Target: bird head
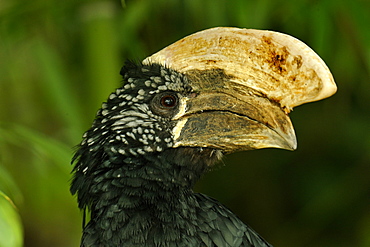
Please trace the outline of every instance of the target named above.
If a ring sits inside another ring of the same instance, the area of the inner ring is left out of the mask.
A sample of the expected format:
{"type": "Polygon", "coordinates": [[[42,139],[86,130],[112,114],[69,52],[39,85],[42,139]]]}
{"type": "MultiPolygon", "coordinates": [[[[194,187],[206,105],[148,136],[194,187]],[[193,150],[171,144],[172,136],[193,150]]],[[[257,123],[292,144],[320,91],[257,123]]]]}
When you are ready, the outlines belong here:
{"type": "MultiPolygon", "coordinates": [[[[231,28],[213,28],[189,36],[167,47],[138,64],[127,62],[121,71],[124,85],[111,94],[98,113],[92,127],[84,134],[84,138],[76,155],[75,176],[72,186],[72,193],[79,192],[80,205],[86,205],[83,188],[91,185],[94,179],[103,180],[105,176],[120,176],[111,166],[120,167],[124,164],[131,167],[139,166],[139,159],[148,161],[144,165],[151,160],[165,155],[169,159],[176,159],[177,163],[194,164],[190,169],[196,169],[197,163],[203,163],[210,167],[223,153],[264,148],[280,148],[290,150],[296,149],[297,143],[293,127],[288,114],[294,107],[304,103],[320,100],[335,93],[336,87],[330,72],[322,60],[306,45],[293,37],[276,32],[231,28]],[[181,150],[182,158],[169,154],[174,150],[181,150]],[[207,155],[211,160],[201,158],[200,153],[207,155]]],[[[146,173],[142,176],[150,176],[146,173]]]]}

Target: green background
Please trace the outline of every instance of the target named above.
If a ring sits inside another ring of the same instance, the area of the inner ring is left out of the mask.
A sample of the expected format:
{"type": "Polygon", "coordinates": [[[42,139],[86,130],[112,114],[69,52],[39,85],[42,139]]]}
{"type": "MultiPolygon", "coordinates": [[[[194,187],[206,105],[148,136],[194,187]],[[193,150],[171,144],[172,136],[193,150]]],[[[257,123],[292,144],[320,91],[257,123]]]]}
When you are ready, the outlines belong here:
{"type": "Polygon", "coordinates": [[[1,0],[0,5],[0,238],[0,247],[27,246],[52,246],[57,247],[78,246],[81,230],[81,214],[77,208],[76,199],[69,194],[69,187],[72,155],[84,131],[88,129],[97,110],[110,92],[120,85],[119,70],[126,59],[140,60],[179,39],[200,30],[217,26],[232,26],[280,31],[299,38],[310,46],[325,60],[332,72],[338,86],[337,94],[326,100],[298,107],[290,114],[298,137],[298,150],[294,152],[273,149],[238,153],[225,157],[220,165],[197,184],[196,190],[216,198],[231,209],[276,247],[327,247],[370,246],[370,39],[370,3],[364,0],[248,0],[155,0],[100,1],[50,0],[1,0]]]}

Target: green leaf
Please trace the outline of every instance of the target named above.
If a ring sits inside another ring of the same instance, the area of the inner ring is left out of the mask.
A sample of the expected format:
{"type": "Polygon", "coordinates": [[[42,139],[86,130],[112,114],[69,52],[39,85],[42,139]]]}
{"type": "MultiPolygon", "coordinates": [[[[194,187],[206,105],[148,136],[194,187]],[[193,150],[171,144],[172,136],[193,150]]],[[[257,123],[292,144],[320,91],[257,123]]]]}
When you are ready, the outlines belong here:
{"type": "Polygon", "coordinates": [[[7,196],[0,190],[0,247],[18,247],[23,246],[23,230],[21,222],[20,217],[14,204],[11,199],[7,196]]]}

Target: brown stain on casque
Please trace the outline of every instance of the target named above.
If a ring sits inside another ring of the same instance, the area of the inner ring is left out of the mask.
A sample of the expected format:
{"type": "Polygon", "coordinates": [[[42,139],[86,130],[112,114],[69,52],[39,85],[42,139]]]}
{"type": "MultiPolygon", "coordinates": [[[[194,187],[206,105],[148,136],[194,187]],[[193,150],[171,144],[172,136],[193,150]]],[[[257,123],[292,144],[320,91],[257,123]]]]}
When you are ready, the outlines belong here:
{"type": "Polygon", "coordinates": [[[296,69],[300,69],[302,65],[303,61],[302,63],[302,57],[301,55],[297,55],[296,57],[295,55],[292,63],[292,65],[295,65],[296,67],[296,69]]]}
{"type": "Polygon", "coordinates": [[[205,64],[209,65],[211,64],[215,64],[218,62],[214,60],[205,60],[205,64]]]}
{"type": "Polygon", "coordinates": [[[271,39],[272,38],[264,36],[262,37],[261,46],[261,52],[264,53],[265,57],[264,62],[267,63],[272,71],[278,73],[283,76],[287,74],[288,66],[287,62],[287,58],[291,55],[285,46],[280,47],[274,44],[271,39]]]}

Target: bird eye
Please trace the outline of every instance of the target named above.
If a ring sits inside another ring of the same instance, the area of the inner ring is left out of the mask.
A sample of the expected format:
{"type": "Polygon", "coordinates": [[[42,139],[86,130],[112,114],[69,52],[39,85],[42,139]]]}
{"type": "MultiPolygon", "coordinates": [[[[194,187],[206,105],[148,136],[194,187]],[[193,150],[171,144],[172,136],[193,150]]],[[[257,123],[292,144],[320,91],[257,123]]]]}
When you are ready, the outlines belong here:
{"type": "Polygon", "coordinates": [[[170,117],[174,115],[175,114],[178,107],[179,101],[179,97],[176,92],[172,92],[170,91],[168,92],[163,92],[156,95],[154,97],[150,103],[150,107],[153,112],[153,113],[166,117],[170,117]]]}
{"type": "Polygon", "coordinates": [[[173,95],[166,95],[162,96],[162,97],[160,101],[161,105],[165,107],[169,107],[168,108],[176,106],[177,102],[177,98],[173,95]]]}

